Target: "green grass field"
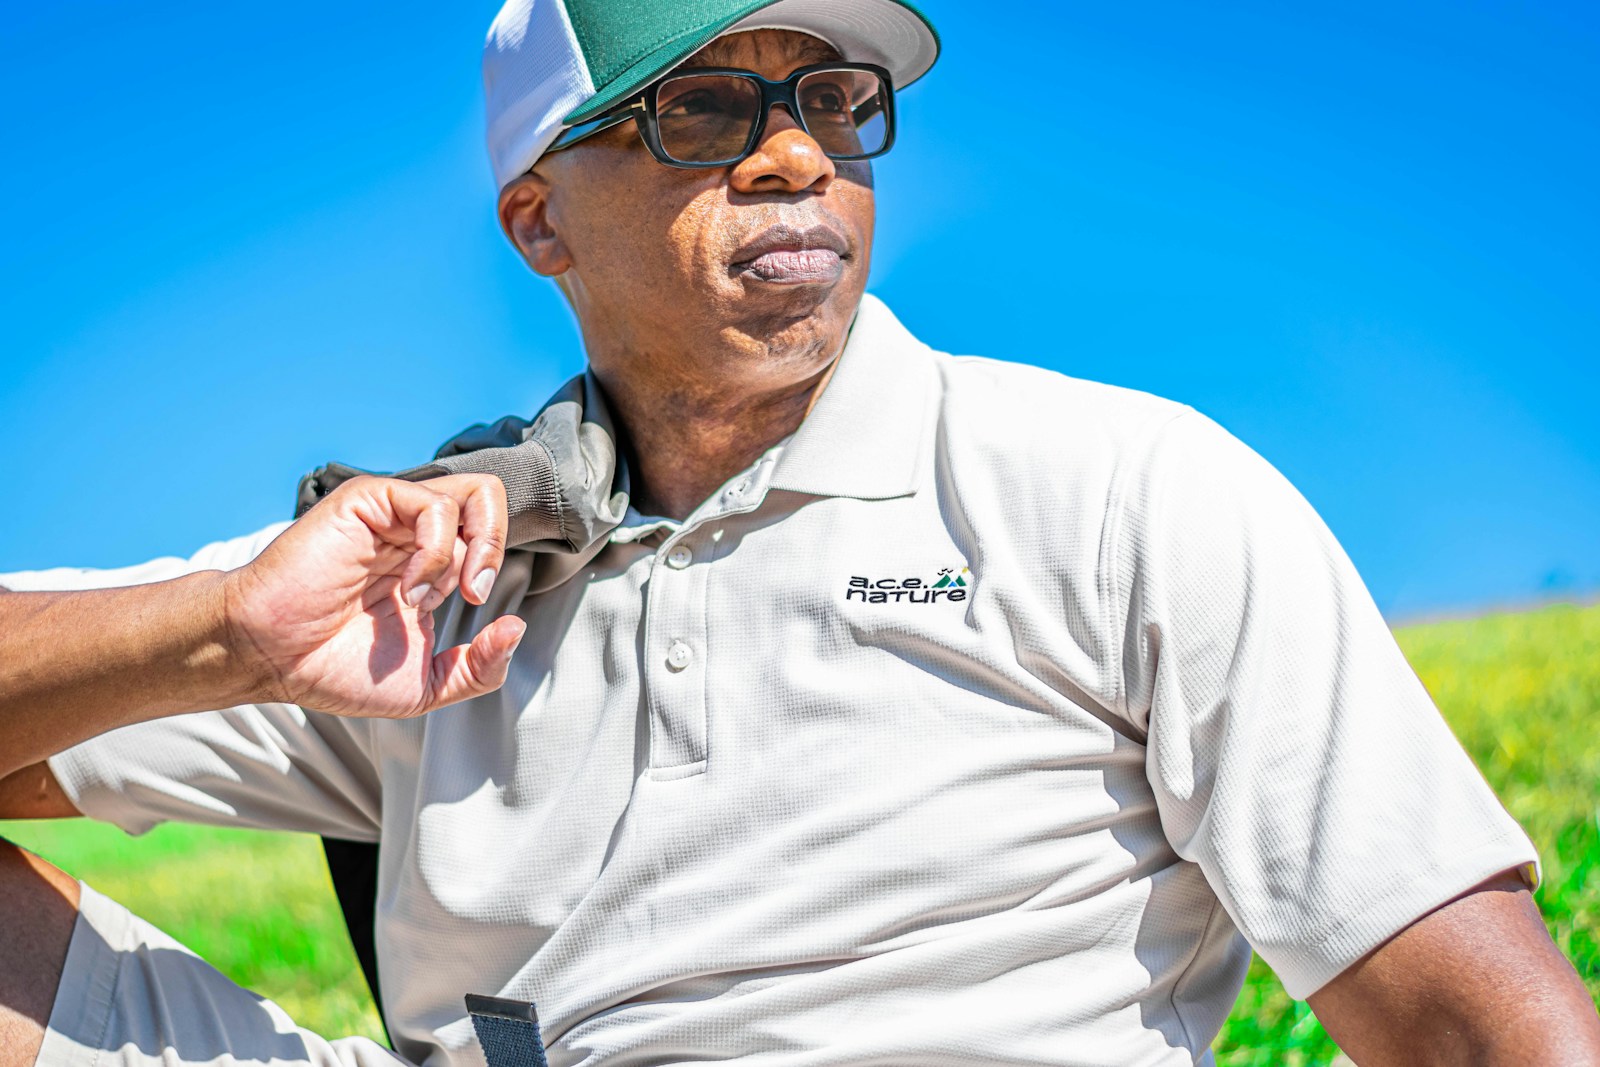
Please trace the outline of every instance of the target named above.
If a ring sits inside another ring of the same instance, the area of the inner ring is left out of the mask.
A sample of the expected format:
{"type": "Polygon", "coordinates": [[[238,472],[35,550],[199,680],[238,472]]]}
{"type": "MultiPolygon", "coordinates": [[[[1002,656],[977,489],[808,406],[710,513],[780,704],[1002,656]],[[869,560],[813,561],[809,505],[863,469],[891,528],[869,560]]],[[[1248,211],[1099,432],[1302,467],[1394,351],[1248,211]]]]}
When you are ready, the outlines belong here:
{"type": "MultiPolygon", "coordinates": [[[[1545,877],[1537,898],[1554,938],[1600,1000],[1600,760],[1600,607],[1555,606],[1536,611],[1407,627],[1398,633],[1401,645],[1473,758],[1540,849],[1545,877]]],[[[77,821],[0,824],[0,832],[49,858],[179,938],[236,980],[277,1000],[302,1025],[331,1036],[355,1033],[382,1034],[338,912],[317,841],[302,836],[166,826],[133,840],[113,828],[77,821]]],[[[1291,1001],[1259,959],[1216,1047],[1219,1063],[1231,1066],[1327,1064],[1338,1052],[1304,1005],[1291,1001]]]]}

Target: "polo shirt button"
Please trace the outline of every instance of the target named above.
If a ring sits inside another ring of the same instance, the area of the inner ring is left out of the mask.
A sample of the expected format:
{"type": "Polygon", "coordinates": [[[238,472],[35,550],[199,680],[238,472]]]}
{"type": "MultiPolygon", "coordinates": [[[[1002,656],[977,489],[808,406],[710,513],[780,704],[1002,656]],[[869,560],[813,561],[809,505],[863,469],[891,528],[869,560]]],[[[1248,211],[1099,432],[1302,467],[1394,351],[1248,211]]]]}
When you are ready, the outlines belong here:
{"type": "Polygon", "coordinates": [[[667,564],[674,569],[681,570],[689,566],[693,559],[692,552],[687,546],[681,544],[674,547],[667,556],[667,564]]]}
{"type": "Polygon", "coordinates": [[[681,641],[677,641],[670,647],[667,657],[667,664],[673,671],[680,671],[686,668],[692,660],[692,651],[688,645],[681,641]]]}

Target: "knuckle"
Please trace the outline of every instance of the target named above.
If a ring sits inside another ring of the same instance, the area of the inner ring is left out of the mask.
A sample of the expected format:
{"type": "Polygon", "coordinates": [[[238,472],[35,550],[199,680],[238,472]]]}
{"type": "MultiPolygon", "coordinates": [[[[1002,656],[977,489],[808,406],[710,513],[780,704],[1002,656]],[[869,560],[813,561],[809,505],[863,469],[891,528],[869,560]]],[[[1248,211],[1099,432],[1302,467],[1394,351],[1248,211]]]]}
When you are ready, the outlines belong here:
{"type": "Polygon", "coordinates": [[[496,475],[488,473],[472,473],[465,476],[470,495],[481,498],[492,504],[497,505],[500,511],[504,510],[507,497],[504,482],[496,475]]]}
{"type": "Polygon", "coordinates": [[[450,529],[455,527],[459,514],[455,501],[448,496],[442,494],[434,493],[427,505],[427,510],[432,513],[442,525],[450,529]]]}
{"type": "Polygon", "coordinates": [[[355,495],[370,487],[380,479],[368,474],[360,474],[347,479],[328,493],[325,499],[355,495]]]}

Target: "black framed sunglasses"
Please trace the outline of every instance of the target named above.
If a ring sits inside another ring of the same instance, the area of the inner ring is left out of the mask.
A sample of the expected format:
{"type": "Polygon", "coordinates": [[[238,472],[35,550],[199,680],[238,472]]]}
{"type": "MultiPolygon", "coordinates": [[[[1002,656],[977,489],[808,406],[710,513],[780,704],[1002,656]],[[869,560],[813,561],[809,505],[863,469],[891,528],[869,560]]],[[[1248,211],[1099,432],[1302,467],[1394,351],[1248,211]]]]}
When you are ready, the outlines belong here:
{"type": "Polygon", "coordinates": [[[546,151],[558,151],[632,118],[653,157],[667,166],[689,169],[722,167],[738,163],[749,156],[761,141],[772,106],[781,105],[833,161],[858,161],[882,155],[893,146],[895,132],[893,86],[887,70],[877,65],[839,62],[804,66],[780,81],[771,81],[752,71],[733,68],[689,68],[670,73],[592,121],[564,131],[546,151]]]}

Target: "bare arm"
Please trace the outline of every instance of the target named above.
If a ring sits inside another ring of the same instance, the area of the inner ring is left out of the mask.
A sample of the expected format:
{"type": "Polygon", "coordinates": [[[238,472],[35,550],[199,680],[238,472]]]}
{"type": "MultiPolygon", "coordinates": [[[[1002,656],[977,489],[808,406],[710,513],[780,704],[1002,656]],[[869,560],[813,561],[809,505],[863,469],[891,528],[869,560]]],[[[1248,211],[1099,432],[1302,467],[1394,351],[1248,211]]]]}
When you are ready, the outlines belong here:
{"type": "MultiPolygon", "coordinates": [[[[42,761],[0,778],[0,819],[41,819],[74,817],[80,814],[71,802],[46,764],[42,761]]],[[[0,595],[12,592],[7,587],[0,585],[0,595]]]]}
{"type": "Polygon", "coordinates": [[[0,779],[0,819],[47,819],[76,817],[81,814],[67,796],[47,764],[40,761],[0,779]]]}
{"type": "Polygon", "coordinates": [[[135,721],[207,707],[226,707],[249,699],[252,684],[228,646],[223,572],[210,571],[143,586],[68,592],[10,592],[0,599],[0,775],[12,772],[99,733],[135,721]]]}
{"type": "MultiPolygon", "coordinates": [[[[41,761],[0,778],[0,819],[46,819],[75,817],[80,814],[68,798],[53,773],[45,762],[41,761]]],[[[12,592],[7,587],[0,585],[0,595],[12,592]]]]}
{"type": "Polygon", "coordinates": [[[1550,939],[1531,896],[1520,879],[1509,871],[1429,914],[1356,963],[1308,999],[1311,1006],[1333,1039],[1362,1067],[1390,1065],[1537,1065],[1600,1064],[1600,1017],[1581,980],[1550,939]]]}
{"type": "Polygon", "coordinates": [[[287,701],[342,715],[407,717],[492,690],[500,685],[524,625],[512,616],[499,618],[467,645],[435,653],[432,612],[458,585],[469,602],[482,604],[503,557],[506,510],[503,486],[493,477],[463,474],[418,484],[369,477],[345,484],[243,567],[119,589],[0,594],[0,784],[22,804],[48,805],[53,776],[46,782],[14,774],[69,746],[112,728],[165,715],[264,701],[287,701]]]}

